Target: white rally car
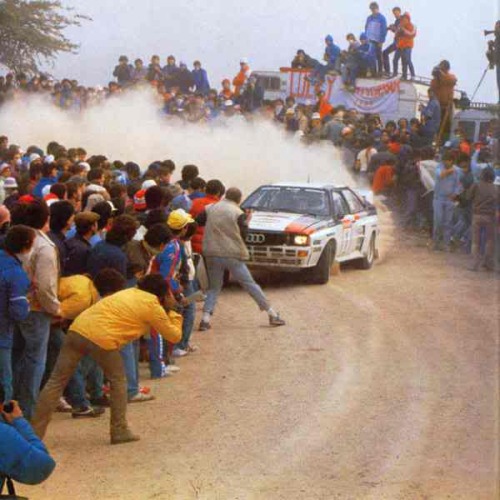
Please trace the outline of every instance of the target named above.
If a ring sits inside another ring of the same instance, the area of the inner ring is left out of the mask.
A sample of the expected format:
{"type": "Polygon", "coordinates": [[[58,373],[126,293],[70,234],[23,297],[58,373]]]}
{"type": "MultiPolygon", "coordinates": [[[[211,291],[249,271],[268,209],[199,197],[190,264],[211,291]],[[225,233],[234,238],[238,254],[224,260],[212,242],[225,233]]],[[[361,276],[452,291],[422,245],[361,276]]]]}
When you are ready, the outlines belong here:
{"type": "Polygon", "coordinates": [[[250,254],[249,267],[280,271],[302,271],[314,283],[324,284],[328,282],[332,265],[335,261],[340,263],[352,260],[358,261],[361,268],[370,269],[378,253],[378,237],[379,233],[377,211],[371,202],[364,196],[347,187],[322,184],[287,183],[260,186],[242,203],[242,208],[249,213],[249,230],[246,237],[246,243],[250,254]]]}

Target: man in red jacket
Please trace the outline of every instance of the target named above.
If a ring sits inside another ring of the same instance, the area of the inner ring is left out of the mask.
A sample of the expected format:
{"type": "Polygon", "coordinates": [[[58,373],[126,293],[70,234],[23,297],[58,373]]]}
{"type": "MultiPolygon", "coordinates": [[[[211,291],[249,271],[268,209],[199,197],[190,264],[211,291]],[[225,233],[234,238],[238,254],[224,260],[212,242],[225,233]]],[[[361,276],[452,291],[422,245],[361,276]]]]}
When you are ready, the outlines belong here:
{"type": "MultiPolygon", "coordinates": [[[[194,200],[189,214],[195,219],[198,215],[204,211],[206,207],[214,203],[217,203],[221,199],[225,192],[225,188],[221,181],[216,179],[208,181],[207,186],[206,184],[205,196],[194,200]]],[[[204,232],[204,227],[198,226],[196,232],[191,241],[193,252],[195,255],[195,264],[197,264],[198,260],[196,256],[202,254],[202,248],[204,232]]]]}

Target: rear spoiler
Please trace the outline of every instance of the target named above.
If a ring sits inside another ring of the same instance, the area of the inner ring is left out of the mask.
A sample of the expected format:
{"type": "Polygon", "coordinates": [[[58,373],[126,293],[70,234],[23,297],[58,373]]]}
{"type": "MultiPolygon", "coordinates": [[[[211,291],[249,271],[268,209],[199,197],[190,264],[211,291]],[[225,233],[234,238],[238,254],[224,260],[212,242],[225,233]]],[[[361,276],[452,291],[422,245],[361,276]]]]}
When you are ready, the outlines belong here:
{"type": "Polygon", "coordinates": [[[355,192],[368,203],[371,205],[375,204],[374,203],[374,196],[373,191],[366,189],[368,190],[362,190],[356,189],[355,192]]]}

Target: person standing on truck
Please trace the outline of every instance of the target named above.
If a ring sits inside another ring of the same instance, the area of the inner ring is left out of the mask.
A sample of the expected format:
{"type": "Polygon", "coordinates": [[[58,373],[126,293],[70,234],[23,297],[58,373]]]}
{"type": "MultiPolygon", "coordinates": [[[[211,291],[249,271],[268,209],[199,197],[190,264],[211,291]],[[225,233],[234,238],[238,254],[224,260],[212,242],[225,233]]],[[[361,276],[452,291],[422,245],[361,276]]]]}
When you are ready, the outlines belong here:
{"type": "Polygon", "coordinates": [[[234,92],[234,97],[239,97],[242,92],[245,85],[247,81],[251,74],[251,71],[248,60],[247,58],[241,58],[240,63],[240,70],[233,80],[234,92]]]}
{"type": "Polygon", "coordinates": [[[372,2],[369,7],[371,11],[371,15],[367,19],[365,27],[365,32],[370,44],[374,49],[376,57],[376,76],[379,76],[383,71],[383,65],[382,48],[385,42],[387,34],[387,22],[385,17],[380,12],[378,2],[372,2]]]}
{"type": "Polygon", "coordinates": [[[398,73],[398,64],[400,56],[396,49],[398,49],[397,44],[399,35],[398,33],[402,12],[400,7],[394,7],[392,11],[394,15],[395,19],[394,23],[388,27],[388,31],[394,32],[394,40],[383,52],[383,56],[384,72],[386,77],[391,77],[391,70],[389,58],[390,54],[395,53],[393,60],[393,69],[392,76],[396,76],[398,73]]]}
{"type": "Polygon", "coordinates": [[[225,198],[219,202],[209,206],[195,219],[198,224],[205,227],[205,233],[203,241],[203,255],[206,261],[209,284],[201,322],[199,327],[199,331],[205,331],[211,328],[210,322],[223,284],[224,273],[228,271],[233,279],[237,280],[242,287],[250,294],[261,310],[267,312],[270,326],[280,326],[285,325],[285,321],[281,319],[278,313],[274,311],[259,285],[254,280],[245,263],[249,258],[249,253],[245,243],[247,228],[247,216],[240,207],[242,199],[242,192],[237,188],[228,188],[225,198]]]}
{"type": "Polygon", "coordinates": [[[415,78],[415,72],[412,60],[412,52],[414,45],[414,41],[416,34],[416,27],[411,22],[410,14],[407,11],[401,18],[398,31],[397,44],[398,52],[400,53],[402,61],[403,80],[408,80],[408,69],[410,72],[411,78],[415,78]]]}

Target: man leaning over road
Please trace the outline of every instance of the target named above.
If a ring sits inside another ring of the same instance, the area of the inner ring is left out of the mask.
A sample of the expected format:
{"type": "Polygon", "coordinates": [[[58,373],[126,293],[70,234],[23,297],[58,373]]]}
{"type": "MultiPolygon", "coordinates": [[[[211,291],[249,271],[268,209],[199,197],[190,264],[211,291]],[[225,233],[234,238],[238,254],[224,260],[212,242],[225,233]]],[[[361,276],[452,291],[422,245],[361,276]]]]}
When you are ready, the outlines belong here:
{"type": "Polygon", "coordinates": [[[218,296],[222,288],[225,270],[250,294],[261,310],[268,312],[270,326],[283,326],[285,322],[271,306],[259,285],[255,282],[244,261],[249,259],[249,255],[245,242],[247,227],[247,216],[239,206],[242,200],[242,194],[239,188],[229,188],[224,199],[219,202],[209,206],[195,219],[198,224],[205,227],[205,231],[203,243],[203,255],[206,261],[209,285],[199,330],[205,331],[211,328],[210,321],[215,308],[218,296]]]}

